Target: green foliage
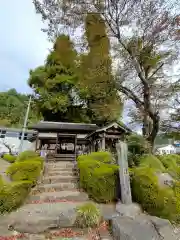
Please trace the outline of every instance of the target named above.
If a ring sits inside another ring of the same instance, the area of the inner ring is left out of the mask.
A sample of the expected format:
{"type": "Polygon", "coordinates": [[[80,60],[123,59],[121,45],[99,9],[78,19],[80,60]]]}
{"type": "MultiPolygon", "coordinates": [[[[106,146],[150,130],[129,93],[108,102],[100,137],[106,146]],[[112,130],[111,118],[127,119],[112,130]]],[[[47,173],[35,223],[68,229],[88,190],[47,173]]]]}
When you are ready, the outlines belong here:
{"type": "MultiPolygon", "coordinates": [[[[11,89],[5,92],[0,92],[0,126],[9,127],[13,126],[18,127],[22,126],[24,119],[25,112],[27,107],[27,103],[29,98],[28,95],[17,93],[18,92],[14,89],[11,89]]],[[[38,119],[38,115],[35,106],[32,107],[32,104],[31,107],[29,115],[28,124],[31,123],[36,122],[38,119]]]]}
{"type": "Polygon", "coordinates": [[[142,137],[144,136],[133,134],[131,134],[131,135],[127,137],[128,151],[129,152],[128,156],[128,160],[131,166],[132,165],[139,166],[140,162],[140,157],[141,155],[149,153],[150,149],[149,143],[142,137]]]}
{"type": "Polygon", "coordinates": [[[86,190],[90,197],[92,197],[95,201],[100,202],[110,202],[116,199],[117,195],[117,186],[119,167],[111,164],[106,164],[101,162],[94,159],[89,155],[83,155],[78,158],[78,167],[80,171],[80,186],[84,189],[86,190]]]}
{"type": "Polygon", "coordinates": [[[163,164],[165,168],[176,168],[177,167],[176,158],[175,160],[175,155],[160,155],[162,156],[158,156],[158,157],[163,164]]]}
{"type": "Polygon", "coordinates": [[[140,168],[134,169],[131,182],[133,200],[141,204],[144,210],[148,212],[148,213],[159,217],[166,218],[172,221],[176,220],[177,212],[176,213],[177,208],[176,203],[177,203],[177,199],[172,189],[168,188],[165,188],[161,189],[158,185],[158,180],[153,170],[148,167],[143,167],[145,168],[140,168]]]}
{"type": "Polygon", "coordinates": [[[3,179],[1,175],[0,176],[0,189],[3,184],[3,179]]]}
{"type": "Polygon", "coordinates": [[[28,160],[34,158],[38,157],[39,156],[36,152],[28,150],[27,151],[21,152],[18,156],[17,160],[20,161],[28,160]]]}
{"type": "Polygon", "coordinates": [[[168,154],[170,155],[166,155],[158,156],[158,157],[166,169],[166,170],[171,176],[177,180],[180,180],[180,164],[179,166],[180,160],[180,156],[175,154],[170,154],[172,155],[168,154]]]}
{"type": "Polygon", "coordinates": [[[81,59],[80,74],[80,79],[79,86],[80,84],[81,94],[85,97],[88,108],[91,110],[93,119],[92,120],[100,124],[116,120],[119,118],[122,106],[118,93],[115,87],[114,79],[112,75],[111,63],[110,50],[110,45],[108,37],[106,31],[106,27],[104,21],[99,14],[88,13],[85,22],[85,34],[88,44],[89,50],[88,54],[84,55],[81,59]]]}
{"type": "Polygon", "coordinates": [[[14,163],[15,162],[17,157],[9,154],[4,154],[3,157],[3,159],[10,163],[14,163]]]}
{"type": "Polygon", "coordinates": [[[3,214],[7,212],[10,212],[16,209],[23,204],[24,201],[28,195],[29,191],[30,193],[31,186],[31,182],[25,181],[21,181],[23,182],[17,182],[9,184],[4,184],[1,186],[0,187],[0,213],[3,214]]]}
{"type": "Polygon", "coordinates": [[[12,181],[29,181],[34,185],[37,181],[40,175],[41,171],[41,162],[39,161],[34,161],[32,158],[31,160],[22,162],[16,162],[11,165],[7,170],[7,175],[9,175],[12,181]]]}
{"type": "Polygon", "coordinates": [[[38,109],[42,114],[45,120],[52,121],[64,121],[75,122],[90,121],[88,120],[86,108],[82,107],[85,106],[83,102],[79,97],[77,85],[78,80],[77,73],[77,53],[74,47],[73,43],[68,36],[64,35],[60,35],[56,40],[53,49],[47,57],[45,65],[30,71],[30,77],[28,82],[31,87],[33,87],[36,94],[37,104],[38,109]],[[82,104],[77,104],[77,102],[82,104]]]}
{"type": "Polygon", "coordinates": [[[148,167],[154,169],[154,170],[165,171],[165,168],[162,163],[156,156],[152,155],[145,155],[141,156],[139,160],[140,162],[140,166],[143,167],[148,167]]]}
{"type": "Polygon", "coordinates": [[[89,157],[93,157],[92,158],[103,163],[112,163],[113,159],[112,154],[109,152],[102,151],[98,152],[91,152],[93,153],[89,154],[89,157]]]}
{"type": "Polygon", "coordinates": [[[78,227],[85,228],[95,227],[99,224],[101,219],[101,215],[100,211],[95,204],[91,203],[87,203],[83,205],[76,208],[77,214],[76,223],[78,227]]]}

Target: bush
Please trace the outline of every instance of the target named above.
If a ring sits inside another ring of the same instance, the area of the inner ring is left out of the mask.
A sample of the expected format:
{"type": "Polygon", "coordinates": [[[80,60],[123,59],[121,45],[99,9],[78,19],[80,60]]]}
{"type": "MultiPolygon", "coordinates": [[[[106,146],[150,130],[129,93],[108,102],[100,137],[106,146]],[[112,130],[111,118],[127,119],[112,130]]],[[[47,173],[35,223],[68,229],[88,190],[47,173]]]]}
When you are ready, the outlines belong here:
{"type": "Polygon", "coordinates": [[[131,182],[133,200],[141,204],[144,210],[146,211],[150,214],[160,217],[170,219],[168,220],[173,221],[176,219],[177,213],[176,214],[177,206],[177,200],[175,196],[174,191],[170,188],[163,188],[161,189],[158,185],[158,179],[155,175],[153,169],[149,169],[148,167],[144,167],[142,168],[138,168],[133,171],[133,174],[131,182]]]}
{"type": "Polygon", "coordinates": [[[162,163],[166,169],[167,172],[174,178],[178,180],[180,179],[180,167],[177,163],[179,156],[174,154],[170,155],[167,155],[159,156],[159,158],[162,163]]]}
{"type": "Polygon", "coordinates": [[[99,161],[103,163],[110,163],[108,164],[112,163],[113,159],[113,157],[111,153],[107,152],[93,152],[88,155],[82,155],[78,156],[78,161],[92,159],[90,160],[95,160],[99,161]]]}
{"type": "Polygon", "coordinates": [[[93,159],[90,155],[84,155],[79,157],[78,158],[78,167],[80,171],[80,186],[84,189],[86,190],[90,197],[97,201],[98,202],[110,202],[116,199],[117,195],[117,189],[118,179],[119,167],[115,165],[107,164],[101,162],[93,159]]]}
{"type": "Polygon", "coordinates": [[[129,152],[128,157],[128,161],[130,164],[131,165],[139,166],[140,162],[139,160],[140,156],[144,154],[148,154],[150,151],[150,146],[148,142],[143,138],[143,136],[135,134],[131,134],[131,135],[127,137],[128,151],[129,152]]]}
{"type": "Polygon", "coordinates": [[[169,168],[176,168],[177,166],[176,157],[175,159],[174,155],[161,155],[163,156],[159,156],[160,161],[161,161],[164,166],[164,167],[168,169],[169,168]]]}
{"type": "Polygon", "coordinates": [[[113,159],[112,154],[109,152],[102,151],[100,152],[93,152],[90,154],[88,155],[94,159],[103,163],[112,163],[113,159]]]}
{"type": "Polygon", "coordinates": [[[3,214],[7,212],[10,212],[16,209],[21,206],[28,195],[28,194],[30,191],[31,187],[31,183],[27,181],[22,181],[24,182],[17,182],[9,184],[4,184],[0,189],[0,213],[3,214]]]}
{"type": "Polygon", "coordinates": [[[98,226],[101,220],[101,215],[100,211],[96,206],[95,204],[91,203],[87,203],[83,205],[76,208],[77,213],[76,224],[79,227],[83,228],[90,227],[94,227],[98,226]]]}
{"type": "Polygon", "coordinates": [[[33,158],[21,159],[19,159],[15,162],[23,162],[32,161],[39,162],[41,166],[41,169],[43,167],[44,159],[42,157],[38,156],[37,156],[33,158]]]}
{"type": "Polygon", "coordinates": [[[30,161],[20,162],[16,162],[10,166],[7,170],[7,174],[10,176],[11,180],[16,181],[23,181],[23,180],[32,182],[32,184],[35,184],[37,181],[40,175],[41,171],[41,163],[37,161],[29,160],[30,161]]]}
{"type": "Polygon", "coordinates": [[[10,163],[14,163],[15,162],[17,157],[10,154],[4,154],[3,157],[3,159],[9,162],[10,163]]]}
{"type": "Polygon", "coordinates": [[[0,174],[0,187],[3,186],[4,183],[3,180],[2,176],[0,174]]]}
{"type": "Polygon", "coordinates": [[[165,171],[165,168],[161,161],[156,157],[153,155],[145,155],[141,156],[139,160],[140,162],[140,166],[143,167],[147,167],[155,169],[153,170],[165,171]]]}
{"type": "Polygon", "coordinates": [[[19,154],[17,160],[20,161],[28,160],[32,158],[35,158],[39,156],[38,153],[37,153],[33,151],[28,150],[26,151],[25,151],[19,154]]]}

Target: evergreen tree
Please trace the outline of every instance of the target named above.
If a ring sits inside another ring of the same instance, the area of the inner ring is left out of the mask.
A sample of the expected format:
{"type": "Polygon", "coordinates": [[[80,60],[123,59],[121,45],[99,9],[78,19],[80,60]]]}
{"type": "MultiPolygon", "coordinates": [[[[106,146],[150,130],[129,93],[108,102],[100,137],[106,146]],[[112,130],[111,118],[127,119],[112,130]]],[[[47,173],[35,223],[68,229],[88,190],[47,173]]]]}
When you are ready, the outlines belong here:
{"type": "Polygon", "coordinates": [[[116,90],[112,73],[110,51],[110,45],[108,37],[106,31],[106,27],[104,22],[100,15],[101,14],[91,13],[87,15],[85,23],[85,34],[87,39],[89,50],[88,54],[83,56],[82,58],[80,82],[81,92],[85,97],[87,101],[87,106],[92,117],[92,120],[101,125],[116,120],[120,117],[120,113],[122,105],[117,90],[116,90]]]}
{"type": "Polygon", "coordinates": [[[70,36],[62,35],[57,38],[57,39],[54,45],[53,50],[47,57],[45,65],[41,66],[30,72],[29,85],[34,88],[36,94],[37,102],[38,107],[43,116],[45,121],[64,121],[79,122],[83,121],[86,122],[90,121],[86,117],[86,111],[77,99],[78,96],[77,85],[78,78],[76,72],[76,63],[77,53],[74,48],[73,44],[69,37],[70,36]]]}

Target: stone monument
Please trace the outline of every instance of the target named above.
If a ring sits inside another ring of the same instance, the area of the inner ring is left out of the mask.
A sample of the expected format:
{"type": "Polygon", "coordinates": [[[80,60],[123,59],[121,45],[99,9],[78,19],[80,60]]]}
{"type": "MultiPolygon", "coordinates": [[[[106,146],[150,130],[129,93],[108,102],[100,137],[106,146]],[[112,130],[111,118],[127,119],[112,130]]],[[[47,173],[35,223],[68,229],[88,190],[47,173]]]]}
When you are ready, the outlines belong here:
{"type": "Polygon", "coordinates": [[[132,202],[131,192],[130,183],[130,178],[128,168],[128,161],[127,157],[128,153],[127,143],[120,141],[116,144],[116,148],[118,157],[118,165],[120,166],[119,171],[120,178],[121,194],[121,200],[123,204],[131,204],[132,202]]]}

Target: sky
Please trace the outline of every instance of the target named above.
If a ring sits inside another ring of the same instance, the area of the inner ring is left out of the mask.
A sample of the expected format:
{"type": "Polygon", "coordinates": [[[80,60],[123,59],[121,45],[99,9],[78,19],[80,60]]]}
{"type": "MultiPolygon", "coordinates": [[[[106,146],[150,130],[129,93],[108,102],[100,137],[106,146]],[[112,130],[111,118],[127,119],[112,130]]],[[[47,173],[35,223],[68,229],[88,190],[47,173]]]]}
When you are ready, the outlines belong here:
{"type": "Polygon", "coordinates": [[[31,0],[19,0],[15,1],[9,0],[1,1],[0,14],[0,27],[1,31],[0,46],[0,91],[5,91],[11,88],[15,88],[19,92],[28,93],[30,89],[27,84],[27,80],[29,75],[29,70],[34,68],[44,63],[44,60],[48,52],[52,45],[48,42],[46,34],[41,31],[43,24],[40,16],[36,14],[33,4],[31,0]]]}

